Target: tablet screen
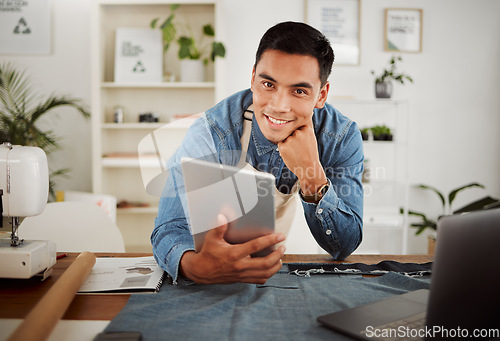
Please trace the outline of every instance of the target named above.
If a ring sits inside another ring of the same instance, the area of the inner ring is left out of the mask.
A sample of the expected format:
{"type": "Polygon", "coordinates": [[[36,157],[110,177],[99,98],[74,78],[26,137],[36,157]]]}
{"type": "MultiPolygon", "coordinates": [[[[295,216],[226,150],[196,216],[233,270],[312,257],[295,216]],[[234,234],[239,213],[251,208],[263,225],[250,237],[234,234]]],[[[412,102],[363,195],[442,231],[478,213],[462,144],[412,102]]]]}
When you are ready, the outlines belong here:
{"type": "MultiPolygon", "coordinates": [[[[220,212],[227,218],[229,225],[225,238],[230,244],[242,243],[263,235],[273,233],[275,216],[274,207],[274,188],[275,178],[271,174],[257,171],[252,169],[242,168],[189,158],[182,158],[181,162],[188,206],[190,228],[194,239],[196,252],[201,249],[206,232],[218,226],[217,217],[220,212]]],[[[266,255],[270,250],[265,251],[266,255]]]]}

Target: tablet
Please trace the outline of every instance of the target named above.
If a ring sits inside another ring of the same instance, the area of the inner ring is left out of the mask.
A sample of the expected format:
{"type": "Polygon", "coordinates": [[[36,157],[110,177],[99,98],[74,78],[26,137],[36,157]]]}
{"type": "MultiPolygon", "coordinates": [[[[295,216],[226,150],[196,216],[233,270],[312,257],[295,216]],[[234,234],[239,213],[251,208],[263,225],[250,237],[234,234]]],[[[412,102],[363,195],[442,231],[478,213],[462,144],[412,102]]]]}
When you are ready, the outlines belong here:
{"type": "MultiPolygon", "coordinates": [[[[196,252],[200,251],[206,234],[209,230],[218,226],[217,219],[218,214],[222,213],[228,220],[228,229],[224,237],[227,242],[233,244],[239,244],[267,234],[273,233],[275,228],[274,189],[275,179],[273,175],[263,172],[184,157],[181,161],[187,205],[189,213],[189,222],[196,252]]],[[[251,256],[265,256],[276,249],[272,247],[251,256]]]]}

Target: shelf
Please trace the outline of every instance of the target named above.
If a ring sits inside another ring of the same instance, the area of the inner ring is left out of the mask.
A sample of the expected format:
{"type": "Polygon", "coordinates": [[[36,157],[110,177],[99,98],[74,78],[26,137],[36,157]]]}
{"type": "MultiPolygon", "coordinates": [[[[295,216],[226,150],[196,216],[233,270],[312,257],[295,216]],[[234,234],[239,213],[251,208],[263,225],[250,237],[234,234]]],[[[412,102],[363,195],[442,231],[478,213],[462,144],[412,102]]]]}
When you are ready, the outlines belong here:
{"type": "Polygon", "coordinates": [[[120,214],[154,214],[158,213],[158,207],[150,206],[148,207],[141,207],[121,208],[117,208],[117,213],[120,214]]]}
{"type": "Polygon", "coordinates": [[[156,168],[160,167],[158,159],[153,156],[153,157],[144,158],[140,163],[139,157],[102,157],[102,167],[113,168],[138,168],[142,166],[144,168],[156,168]]]}
{"type": "Polygon", "coordinates": [[[372,229],[391,229],[402,230],[404,227],[404,215],[391,212],[385,212],[382,210],[378,213],[376,209],[372,211],[366,212],[365,211],[363,221],[364,219],[364,227],[372,229]]]}
{"type": "Polygon", "coordinates": [[[143,129],[148,130],[161,128],[169,123],[161,122],[157,122],[159,123],[104,123],[102,126],[103,129],[135,129],[139,130],[143,129]]]}
{"type": "Polygon", "coordinates": [[[103,82],[101,85],[102,88],[114,89],[137,88],[164,88],[187,89],[215,89],[215,82],[173,82],[151,83],[123,83],[107,82],[103,82]]]}
{"type": "MultiPolygon", "coordinates": [[[[170,11],[170,4],[182,4],[176,13],[196,31],[201,32],[202,25],[211,23],[217,32],[223,32],[219,19],[217,0],[92,0],[91,43],[91,101],[93,141],[92,150],[92,162],[93,166],[92,183],[93,192],[111,194],[118,198],[126,198],[132,202],[150,204],[146,208],[140,205],[117,209],[118,218],[117,223],[126,240],[133,240],[134,244],[126,245],[127,250],[140,244],[151,250],[150,237],[150,228],[140,230],[140,226],[151,226],[151,218],[158,213],[158,199],[147,193],[144,183],[145,179],[157,175],[180,144],[196,117],[180,118],[190,114],[198,115],[215,105],[219,89],[221,73],[217,62],[208,64],[205,82],[169,82],[167,78],[160,78],[155,82],[124,82],[118,83],[114,81],[116,30],[123,27],[149,28],[152,19],[159,16],[164,18],[170,11]],[[157,113],[161,122],[139,122],[138,115],[147,112],[157,113]],[[124,108],[124,123],[113,123],[113,110],[118,104],[124,108]],[[161,150],[161,157],[156,155],[155,150],[161,150]],[[141,156],[137,155],[140,147],[141,156]]],[[[180,71],[180,62],[174,50],[163,55],[163,64],[167,67],[167,71],[179,79],[180,71]]],[[[217,34],[213,39],[220,40],[217,34]]]]}
{"type": "MultiPolygon", "coordinates": [[[[153,5],[176,4],[191,4],[195,5],[200,4],[214,4],[216,0],[157,0],[142,0],[141,5],[153,5]]],[[[100,0],[97,2],[101,5],[138,5],[138,0],[100,0]]]]}
{"type": "Polygon", "coordinates": [[[406,104],[408,100],[403,100],[381,99],[365,99],[347,98],[339,97],[341,98],[331,97],[333,98],[329,98],[328,102],[331,103],[335,108],[335,104],[352,104],[359,105],[357,104],[374,105],[393,105],[406,104]]]}
{"type": "Polygon", "coordinates": [[[362,182],[363,186],[367,186],[369,185],[375,187],[399,186],[403,185],[402,181],[398,181],[397,179],[387,178],[378,179],[369,177],[369,181],[366,181],[362,182]]]}
{"type": "Polygon", "coordinates": [[[394,140],[389,141],[387,140],[376,140],[371,139],[367,140],[363,140],[363,143],[366,144],[377,144],[390,145],[396,143],[396,141],[394,140]]]}
{"type": "Polygon", "coordinates": [[[167,123],[166,122],[150,123],[104,123],[102,126],[103,129],[107,129],[111,130],[115,129],[118,130],[122,129],[127,130],[127,129],[140,130],[148,130],[164,128],[169,129],[186,129],[190,127],[194,120],[188,119],[181,119],[183,120],[178,120],[167,123]]]}

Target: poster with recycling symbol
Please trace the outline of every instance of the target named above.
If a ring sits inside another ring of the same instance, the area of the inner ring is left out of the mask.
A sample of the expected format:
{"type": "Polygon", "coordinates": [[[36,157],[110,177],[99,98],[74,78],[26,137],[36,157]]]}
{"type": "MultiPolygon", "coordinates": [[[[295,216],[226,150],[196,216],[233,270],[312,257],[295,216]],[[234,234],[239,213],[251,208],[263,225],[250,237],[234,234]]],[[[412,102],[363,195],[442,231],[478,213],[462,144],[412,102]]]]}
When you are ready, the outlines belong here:
{"type": "Polygon", "coordinates": [[[0,0],[0,54],[50,54],[51,50],[51,19],[50,0],[0,0]]]}

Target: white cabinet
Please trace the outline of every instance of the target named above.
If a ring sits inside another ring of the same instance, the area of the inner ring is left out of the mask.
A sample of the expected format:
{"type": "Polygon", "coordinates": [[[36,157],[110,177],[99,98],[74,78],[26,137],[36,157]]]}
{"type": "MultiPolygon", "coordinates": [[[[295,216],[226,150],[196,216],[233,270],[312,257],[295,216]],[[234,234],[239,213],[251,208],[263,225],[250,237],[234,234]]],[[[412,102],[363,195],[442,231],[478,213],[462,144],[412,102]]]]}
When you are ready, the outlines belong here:
{"type": "Polygon", "coordinates": [[[407,212],[408,204],[408,102],[381,99],[373,100],[334,100],[330,103],[341,112],[357,123],[360,129],[373,127],[379,125],[384,125],[390,128],[393,136],[392,141],[379,141],[370,136],[368,141],[363,142],[365,159],[364,204],[364,217],[363,241],[355,253],[398,254],[405,254],[407,250],[408,226],[407,212]],[[400,214],[400,208],[404,208],[404,214],[400,214]]]}
{"type": "MultiPolygon", "coordinates": [[[[92,64],[91,84],[93,188],[93,192],[115,195],[119,201],[127,201],[132,207],[117,209],[117,223],[123,235],[127,252],[147,252],[151,250],[150,235],[153,229],[159,199],[146,193],[141,174],[138,156],[138,144],[148,134],[172,121],[175,116],[200,113],[213,106],[218,98],[217,89],[218,70],[217,63],[209,63],[206,68],[205,76],[206,82],[192,83],[179,82],[179,62],[176,56],[178,45],[173,43],[164,59],[164,71],[174,76],[177,80],[158,83],[114,83],[115,37],[116,29],[122,27],[149,28],[150,22],[158,16],[162,22],[170,13],[170,5],[174,3],[182,4],[176,13],[176,18],[189,23],[192,29],[200,32],[203,25],[211,23],[218,33],[216,1],[201,0],[197,1],[189,0],[166,1],[156,0],[98,0],[93,3],[92,10],[91,58],[92,64]],[[138,123],[139,114],[153,112],[159,116],[159,123],[138,123]],[[117,105],[124,109],[123,123],[113,123],[114,109],[117,105]]],[[[171,154],[180,143],[189,126],[178,125],[168,128],[167,148],[171,154]]]]}

